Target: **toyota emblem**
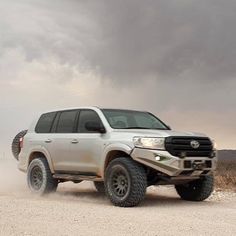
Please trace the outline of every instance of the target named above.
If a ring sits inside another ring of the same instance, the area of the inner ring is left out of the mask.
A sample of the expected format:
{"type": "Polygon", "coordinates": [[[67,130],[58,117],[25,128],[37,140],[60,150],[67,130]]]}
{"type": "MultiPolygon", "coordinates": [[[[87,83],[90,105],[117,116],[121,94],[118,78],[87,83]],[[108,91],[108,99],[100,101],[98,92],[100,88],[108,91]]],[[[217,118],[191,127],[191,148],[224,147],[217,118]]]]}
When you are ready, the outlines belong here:
{"type": "Polygon", "coordinates": [[[191,147],[195,149],[199,148],[200,144],[198,141],[194,140],[193,139],[190,143],[191,147]]]}

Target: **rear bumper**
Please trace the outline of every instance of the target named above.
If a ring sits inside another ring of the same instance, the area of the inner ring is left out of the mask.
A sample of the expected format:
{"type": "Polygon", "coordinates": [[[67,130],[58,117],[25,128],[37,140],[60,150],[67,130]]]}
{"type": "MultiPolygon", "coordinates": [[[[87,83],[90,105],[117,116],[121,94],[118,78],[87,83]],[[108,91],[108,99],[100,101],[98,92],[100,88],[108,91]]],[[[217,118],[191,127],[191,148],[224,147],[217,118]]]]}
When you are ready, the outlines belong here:
{"type": "Polygon", "coordinates": [[[206,157],[189,157],[181,158],[174,156],[172,156],[169,152],[165,151],[158,150],[154,150],[138,148],[134,148],[130,156],[135,160],[143,164],[170,176],[177,176],[183,174],[189,174],[193,176],[197,176],[208,173],[216,169],[217,157],[212,158],[206,157]]]}
{"type": "Polygon", "coordinates": [[[19,170],[26,173],[27,171],[28,164],[27,160],[23,154],[22,151],[19,155],[19,158],[17,166],[19,170]]]}

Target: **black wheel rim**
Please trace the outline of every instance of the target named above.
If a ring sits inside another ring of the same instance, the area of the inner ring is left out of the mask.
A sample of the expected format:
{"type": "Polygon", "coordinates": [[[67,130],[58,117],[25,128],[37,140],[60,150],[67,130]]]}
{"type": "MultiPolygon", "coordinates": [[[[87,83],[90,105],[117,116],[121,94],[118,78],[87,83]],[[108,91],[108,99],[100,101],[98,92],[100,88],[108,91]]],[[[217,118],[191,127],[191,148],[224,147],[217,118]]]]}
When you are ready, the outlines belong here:
{"type": "Polygon", "coordinates": [[[116,166],[118,167],[113,167],[113,170],[110,177],[110,188],[112,192],[115,196],[121,200],[122,199],[126,197],[129,192],[130,186],[130,179],[128,174],[126,170],[121,166],[116,166]]]}
{"type": "Polygon", "coordinates": [[[31,170],[30,181],[31,185],[33,189],[37,191],[38,190],[40,189],[43,183],[43,174],[41,168],[37,166],[36,166],[31,170]]]}

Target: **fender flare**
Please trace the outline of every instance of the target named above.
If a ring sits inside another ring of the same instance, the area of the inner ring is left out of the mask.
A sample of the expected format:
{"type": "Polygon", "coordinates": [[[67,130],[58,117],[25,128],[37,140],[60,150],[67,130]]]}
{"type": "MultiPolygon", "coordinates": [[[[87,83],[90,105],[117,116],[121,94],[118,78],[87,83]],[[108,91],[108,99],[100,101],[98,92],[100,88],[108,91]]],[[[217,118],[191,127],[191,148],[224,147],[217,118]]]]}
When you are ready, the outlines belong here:
{"type": "Polygon", "coordinates": [[[45,157],[49,165],[49,166],[51,173],[54,173],[54,167],[51,157],[50,153],[43,147],[41,146],[37,146],[39,147],[36,147],[32,149],[31,150],[29,155],[28,156],[27,164],[29,167],[30,162],[30,158],[33,153],[38,153],[36,152],[42,153],[45,157]]]}
{"type": "Polygon", "coordinates": [[[100,172],[103,178],[104,176],[105,166],[108,156],[108,154],[112,151],[120,151],[126,153],[128,155],[130,155],[133,149],[133,148],[126,144],[120,143],[114,143],[112,144],[111,144],[105,147],[103,154],[103,156],[101,160],[101,168],[100,172]]]}

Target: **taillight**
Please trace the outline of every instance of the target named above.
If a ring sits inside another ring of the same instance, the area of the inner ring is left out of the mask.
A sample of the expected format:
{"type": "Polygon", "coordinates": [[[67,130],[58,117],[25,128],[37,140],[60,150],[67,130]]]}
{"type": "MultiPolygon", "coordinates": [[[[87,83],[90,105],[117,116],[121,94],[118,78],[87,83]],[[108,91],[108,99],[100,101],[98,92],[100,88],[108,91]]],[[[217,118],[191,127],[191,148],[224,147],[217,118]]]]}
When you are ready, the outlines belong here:
{"type": "Polygon", "coordinates": [[[20,150],[21,149],[23,148],[23,144],[24,138],[22,136],[19,141],[20,150]]]}

